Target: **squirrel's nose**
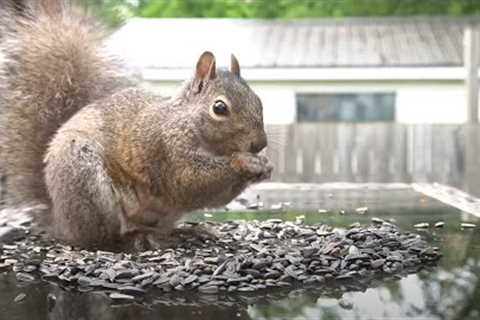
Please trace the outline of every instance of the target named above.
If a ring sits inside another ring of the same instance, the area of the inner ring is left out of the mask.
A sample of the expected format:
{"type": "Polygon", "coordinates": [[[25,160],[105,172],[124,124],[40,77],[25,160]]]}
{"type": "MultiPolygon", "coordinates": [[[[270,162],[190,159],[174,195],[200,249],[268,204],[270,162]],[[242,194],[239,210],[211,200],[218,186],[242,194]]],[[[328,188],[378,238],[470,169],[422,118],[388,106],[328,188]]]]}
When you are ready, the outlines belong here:
{"type": "Polygon", "coordinates": [[[267,145],[267,139],[266,134],[263,133],[262,135],[253,142],[251,144],[250,148],[250,152],[255,153],[257,153],[264,149],[267,145]]]}

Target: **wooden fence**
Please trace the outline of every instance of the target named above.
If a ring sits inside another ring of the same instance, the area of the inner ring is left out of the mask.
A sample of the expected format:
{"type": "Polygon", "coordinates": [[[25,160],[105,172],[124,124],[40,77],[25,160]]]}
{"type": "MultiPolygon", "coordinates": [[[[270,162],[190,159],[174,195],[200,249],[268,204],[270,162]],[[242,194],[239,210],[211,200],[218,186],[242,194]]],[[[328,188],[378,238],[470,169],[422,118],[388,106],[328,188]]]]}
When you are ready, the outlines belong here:
{"type": "Polygon", "coordinates": [[[336,181],[355,182],[437,182],[463,188],[466,180],[475,176],[480,168],[475,166],[476,155],[480,157],[479,148],[480,127],[464,125],[411,125],[380,123],[368,124],[300,124],[284,126],[267,126],[270,142],[267,153],[274,163],[276,168],[272,177],[273,181],[292,182],[332,182],[336,181]],[[470,176],[466,176],[468,164],[475,167],[468,169],[470,176]]]}

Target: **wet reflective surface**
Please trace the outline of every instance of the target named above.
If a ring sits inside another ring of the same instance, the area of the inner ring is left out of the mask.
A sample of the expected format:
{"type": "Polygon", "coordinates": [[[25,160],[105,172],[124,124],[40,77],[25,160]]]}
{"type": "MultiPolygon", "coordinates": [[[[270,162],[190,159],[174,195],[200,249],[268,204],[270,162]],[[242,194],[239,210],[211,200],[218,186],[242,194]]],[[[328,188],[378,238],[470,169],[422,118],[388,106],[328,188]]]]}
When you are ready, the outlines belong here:
{"type": "Polygon", "coordinates": [[[460,221],[467,221],[479,224],[478,220],[455,209],[423,196],[407,188],[402,188],[386,190],[317,190],[314,196],[299,192],[281,192],[279,197],[273,197],[274,193],[260,195],[267,208],[281,199],[292,202],[290,206],[280,210],[221,212],[206,216],[202,213],[191,216],[188,220],[203,220],[208,219],[220,221],[238,219],[246,220],[276,218],[293,220],[300,215],[305,215],[305,223],[325,223],[342,229],[357,221],[365,225],[375,216],[386,220],[391,219],[402,229],[415,231],[412,225],[422,222],[435,223],[442,220],[446,225],[440,229],[431,228],[417,232],[425,236],[428,241],[440,247],[443,255],[438,267],[405,277],[399,280],[391,279],[380,282],[363,292],[336,293],[335,288],[321,288],[307,291],[300,289],[243,295],[172,294],[166,295],[159,292],[151,292],[140,302],[121,304],[114,304],[104,293],[69,291],[62,289],[55,283],[39,282],[24,284],[17,282],[11,273],[0,273],[0,319],[219,319],[469,319],[480,319],[480,228],[461,230],[460,221]],[[359,214],[354,208],[367,206],[369,210],[364,214],[359,214]],[[21,293],[27,294],[21,301],[13,301],[21,293]]]}

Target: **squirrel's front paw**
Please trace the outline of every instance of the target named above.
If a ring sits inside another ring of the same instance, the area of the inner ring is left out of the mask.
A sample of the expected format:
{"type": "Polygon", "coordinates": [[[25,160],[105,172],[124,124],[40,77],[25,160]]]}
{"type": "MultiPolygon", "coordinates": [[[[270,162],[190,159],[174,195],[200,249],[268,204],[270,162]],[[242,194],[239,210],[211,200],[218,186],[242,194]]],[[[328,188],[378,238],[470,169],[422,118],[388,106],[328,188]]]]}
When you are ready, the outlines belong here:
{"type": "Polygon", "coordinates": [[[257,155],[250,153],[243,152],[239,153],[235,153],[232,160],[231,165],[234,170],[238,172],[249,180],[256,182],[264,180],[270,178],[273,169],[273,165],[267,157],[261,155],[257,155]]]}

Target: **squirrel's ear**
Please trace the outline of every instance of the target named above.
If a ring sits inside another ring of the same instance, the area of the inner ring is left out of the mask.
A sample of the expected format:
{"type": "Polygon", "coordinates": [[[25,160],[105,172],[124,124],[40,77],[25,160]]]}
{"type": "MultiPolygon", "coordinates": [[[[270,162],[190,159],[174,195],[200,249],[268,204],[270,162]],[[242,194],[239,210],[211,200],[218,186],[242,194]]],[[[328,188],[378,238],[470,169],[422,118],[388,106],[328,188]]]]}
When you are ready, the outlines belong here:
{"type": "Polygon", "coordinates": [[[205,85],[210,79],[215,79],[216,75],[216,68],[215,57],[210,51],[205,51],[200,57],[197,63],[196,68],[195,77],[193,83],[196,92],[199,93],[205,85]]]}
{"type": "Polygon", "coordinates": [[[240,66],[238,61],[235,55],[231,54],[231,66],[230,68],[232,73],[236,75],[238,77],[240,77],[240,66]]]}

